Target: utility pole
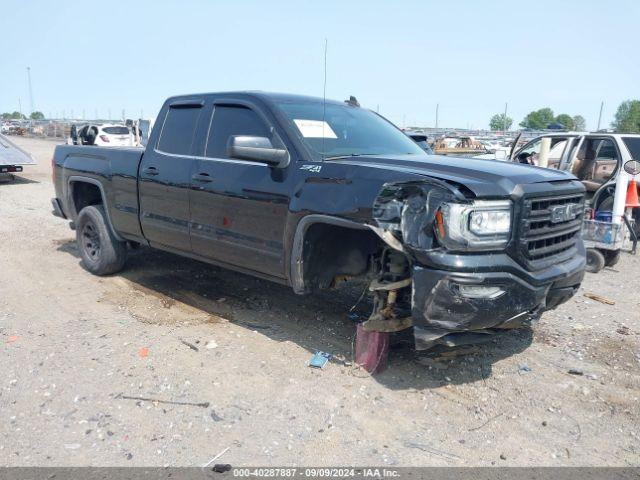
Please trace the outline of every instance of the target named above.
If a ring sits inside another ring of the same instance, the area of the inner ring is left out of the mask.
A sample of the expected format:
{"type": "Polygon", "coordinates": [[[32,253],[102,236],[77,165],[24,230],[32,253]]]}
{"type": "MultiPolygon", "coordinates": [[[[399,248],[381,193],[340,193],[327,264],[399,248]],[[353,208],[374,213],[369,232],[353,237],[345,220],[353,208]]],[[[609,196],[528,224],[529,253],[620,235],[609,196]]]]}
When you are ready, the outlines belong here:
{"type": "Polygon", "coordinates": [[[30,71],[30,67],[27,67],[28,87],[29,94],[30,100],[30,106],[31,112],[29,113],[34,113],[34,104],[32,88],[31,76],[30,71]]]}
{"type": "Polygon", "coordinates": [[[22,111],[21,102],[21,98],[18,98],[19,108],[20,120],[22,120],[22,111]]]}
{"type": "Polygon", "coordinates": [[[437,130],[438,126],[439,108],[439,104],[436,104],[435,117],[435,127],[437,130]]]}
{"type": "Polygon", "coordinates": [[[505,107],[503,121],[503,132],[506,133],[507,129],[507,125],[506,127],[507,121],[507,115],[508,103],[505,103],[505,107]]]}
{"type": "Polygon", "coordinates": [[[106,120],[111,120],[111,110],[109,107],[108,112],[108,119],[106,120]]]}
{"type": "Polygon", "coordinates": [[[601,103],[598,120],[597,127],[597,131],[601,130],[600,129],[602,115],[604,102],[602,101],[601,103]]]}

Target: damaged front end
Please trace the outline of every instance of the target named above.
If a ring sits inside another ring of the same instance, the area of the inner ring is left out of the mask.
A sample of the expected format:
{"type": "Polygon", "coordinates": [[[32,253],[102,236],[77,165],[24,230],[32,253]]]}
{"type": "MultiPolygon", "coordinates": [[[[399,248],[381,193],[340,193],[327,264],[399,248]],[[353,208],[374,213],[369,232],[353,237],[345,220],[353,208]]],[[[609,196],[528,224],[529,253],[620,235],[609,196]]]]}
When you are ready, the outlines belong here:
{"type": "Polygon", "coordinates": [[[573,242],[570,256],[563,255],[561,261],[537,270],[526,267],[531,264],[521,260],[518,255],[522,243],[520,227],[525,213],[520,199],[477,200],[471,193],[446,182],[430,181],[385,185],[374,204],[372,228],[387,245],[376,266],[377,276],[370,286],[374,296],[374,312],[362,327],[368,331],[391,332],[414,327],[417,349],[426,349],[438,344],[450,346],[480,342],[496,331],[526,326],[537,320],[543,311],[553,308],[571,297],[577,289],[583,277],[584,251],[578,235],[573,242]]]}

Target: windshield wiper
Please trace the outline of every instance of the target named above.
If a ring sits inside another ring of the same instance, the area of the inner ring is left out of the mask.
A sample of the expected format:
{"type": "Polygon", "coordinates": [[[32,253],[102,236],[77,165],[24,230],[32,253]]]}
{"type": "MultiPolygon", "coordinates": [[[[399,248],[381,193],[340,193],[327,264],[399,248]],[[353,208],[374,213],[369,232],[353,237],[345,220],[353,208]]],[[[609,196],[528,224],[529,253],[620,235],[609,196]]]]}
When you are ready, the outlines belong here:
{"type": "Polygon", "coordinates": [[[385,154],[377,153],[361,153],[359,154],[353,153],[351,154],[340,155],[334,156],[324,157],[324,160],[332,160],[348,158],[354,157],[369,156],[376,156],[383,155],[385,154]]]}
{"type": "Polygon", "coordinates": [[[341,155],[326,157],[323,158],[323,160],[332,160],[348,158],[366,156],[373,156],[396,155],[414,155],[414,153],[410,152],[405,153],[407,154],[395,154],[373,153],[364,153],[356,154],[356,153],[341,155]]]}

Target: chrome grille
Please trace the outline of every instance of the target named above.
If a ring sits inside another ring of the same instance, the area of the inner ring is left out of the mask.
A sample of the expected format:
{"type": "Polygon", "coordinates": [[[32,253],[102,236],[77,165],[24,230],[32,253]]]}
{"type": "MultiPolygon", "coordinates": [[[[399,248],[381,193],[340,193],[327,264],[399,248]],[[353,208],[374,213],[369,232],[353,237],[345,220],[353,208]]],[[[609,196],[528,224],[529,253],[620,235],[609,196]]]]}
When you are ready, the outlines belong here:
{"type": "Polygon", "coordinates": [[[562,260],[572,254],[576,243],[580,237],[584,208],[584,195],[580,193],[542,197],[524,198],[520,236],[520,244],[522,256],[530,263],[537,264],[542,262],[546,264],[558,260],[562,260]]]}

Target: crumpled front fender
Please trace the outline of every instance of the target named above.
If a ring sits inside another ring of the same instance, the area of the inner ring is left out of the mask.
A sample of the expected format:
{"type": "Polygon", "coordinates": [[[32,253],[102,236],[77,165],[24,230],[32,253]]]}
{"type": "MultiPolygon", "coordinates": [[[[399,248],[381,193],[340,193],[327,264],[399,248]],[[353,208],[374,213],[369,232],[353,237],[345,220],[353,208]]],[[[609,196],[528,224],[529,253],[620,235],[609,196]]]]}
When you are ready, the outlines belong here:
{"type": "Polygon", "coordinates": [[[434,248],[434,236],[433,225],[437,209],[445,202],[453,200],[464,201],[465,197],[454,185],[432,179],[428,181],[385,184],[375,201],[373,209],[373,218],[378,227],[374,229],[389,245],[400,250],[399,243],[389,241],[389,235],[393,236],[402,245],[401,249],[411,256],[411,251],[418,250],[429,250],[434,248]]]}

